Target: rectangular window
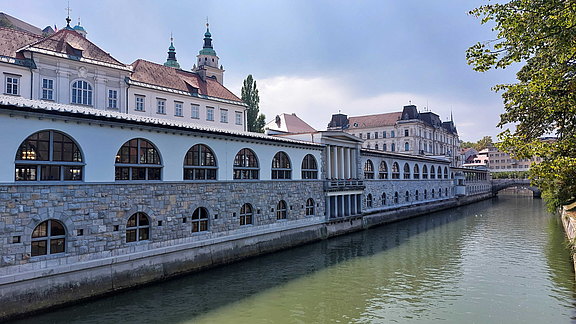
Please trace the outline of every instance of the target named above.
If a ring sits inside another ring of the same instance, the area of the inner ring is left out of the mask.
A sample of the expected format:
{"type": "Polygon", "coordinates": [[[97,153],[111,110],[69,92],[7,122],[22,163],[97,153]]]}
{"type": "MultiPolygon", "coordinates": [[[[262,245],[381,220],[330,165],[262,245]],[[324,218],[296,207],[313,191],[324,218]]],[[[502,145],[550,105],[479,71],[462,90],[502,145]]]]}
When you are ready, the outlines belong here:
{"type": "Polygon", "coordinates": [[[387,136],[386,131],[383,131],[382,136],[384,138],[388,137],[387,136]]]}
{"type": "Polygon", "coordinates": [[[220,122],[223,123],[228,123],[228,110],[226,109],[220,109],[220,122]]]}
{"type": "Polygon", "coordinates": [[[183,115],[183,103],[181,102],[174,102],[174,111],[175,116],[182,117],[183,115]]]}
{"type": "Polygon", "coordinates": [[[377,139],[378,139],[378,132],[374,132],[374,138],[377,139]]]}
{"type": "Polygon", "coordinates": [[[18,76],[12,75],[8,75],[5,77],[6,83],[5,94],[14,95],[19,95],[20,81],[20,77],[18,76]]]}
{"type": "Polygon", "coordinates": [[[392,129],[390,137],[394,138],[395,136],[395,131],[393,130],[392,129]]]}
{"type": "Polygon", "coordinates": [[[236,111],[235,114],[235,124],[238,125],[242,125],[243,123],[243,116],[242,112],[240,112],[236,111]]]}
{"type": "Polygon", "coordinates": [[[214,121],[214,108],[212,107],[206,107],[206,120],[210,121],[214,121]]]}
{"type": "Polygon", "coordinates": [[[166,100],[164,99],[157,99],[157,114],[166,114],[166,100]]]}
{"type": "Polygon", "coordinates": [[[199,105],[193,104],[191,104],[191,118],[198,119],[199,119],[199,105]]]}
{"type": "Polygon", "coordinates": [[[362,132],[361,134],[360,132],[358,137],[362,139],[362,132]]]}
{"type": "Polygon", "coordinates": [[[144,111],[145,103],[145,97],[140,95],[135,95],[135,110],[138,111],[144,111]]]}
{"type": "Polygon", "coordinates": [[[42,81],[42,99],[45,100],[54,100],[53,94],[54,90],[54,80],[44,78],[42,81]]]}
{"type": "Polygon", "coordinates": [[[409,131],[410,130],[406,129],[404,131],[404,136],[407,137],[409,136],[409,131]]]}
{"type": "Polygon", "coordinates": [[[366,133],[366,138],[369,139],[370,139],[370,133],[366,133]]]}
{"type": "Polygon", "coordinates": [[[108,108],[118,109],[118,94],[117,90],[108,90],[108,108]]]}

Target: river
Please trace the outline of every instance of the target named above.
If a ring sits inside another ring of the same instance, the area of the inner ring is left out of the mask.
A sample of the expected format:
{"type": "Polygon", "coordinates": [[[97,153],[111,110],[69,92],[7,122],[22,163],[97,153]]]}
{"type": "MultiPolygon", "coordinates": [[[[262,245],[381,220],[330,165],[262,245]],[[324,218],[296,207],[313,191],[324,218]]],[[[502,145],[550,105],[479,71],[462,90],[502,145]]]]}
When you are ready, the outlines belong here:
{"type": "Polygon", "coordinates": [[[13,323],[333,323],[576,323],[576,287],[573,268],[559,217],[547,213],[541,200],[528,197],[502,197],[375,228],[243,261],[35,316],[13,323]]]}

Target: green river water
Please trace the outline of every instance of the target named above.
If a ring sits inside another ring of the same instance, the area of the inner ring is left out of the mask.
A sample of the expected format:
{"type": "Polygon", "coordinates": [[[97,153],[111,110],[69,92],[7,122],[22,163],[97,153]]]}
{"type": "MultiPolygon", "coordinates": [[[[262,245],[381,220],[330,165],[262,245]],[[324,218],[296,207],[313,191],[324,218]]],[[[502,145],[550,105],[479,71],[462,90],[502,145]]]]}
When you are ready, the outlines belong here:
{"type": "Polygon", "coordinates": [[[239,262],[108,297],[24,319],[15,323],[294,323],[576,323],[576,287],[573,267],[559,217],[547,213],[541,200],[528,197],[502,197],[375,228],[239,262]]]}

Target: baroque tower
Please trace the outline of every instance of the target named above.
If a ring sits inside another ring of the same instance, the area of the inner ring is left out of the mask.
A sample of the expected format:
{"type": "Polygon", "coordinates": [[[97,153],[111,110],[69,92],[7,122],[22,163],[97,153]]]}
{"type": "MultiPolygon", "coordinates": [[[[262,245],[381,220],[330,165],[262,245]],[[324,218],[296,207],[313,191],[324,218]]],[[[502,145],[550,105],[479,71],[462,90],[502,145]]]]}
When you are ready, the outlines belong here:
{"type": "Polygon", "coordinates": [[[211,34],[209,30],[209,25],[207,22],[206,25],[207,29],[204,35],[204,44],[202,49],[197,56],[197,65],[194,66],[193,71],[198,72],[203,79],[207,77],[215,77],[217,81],[221,84],[223,84],[223,76],[224,70],[220,64],[219,66],[219,59],[212,45],[212,41],[211,34]]]}
{"type": "Polygon", "coordinates": [[[178,69],[180,69],[180,66],[176,58],[176,52],[175,48],[173,44],[173,38],[171,35],[170,41],[171,39],[171,43],[168,50],[168,55],[167,60],[164,64],[164,66],[172,67],[178,69]]]}

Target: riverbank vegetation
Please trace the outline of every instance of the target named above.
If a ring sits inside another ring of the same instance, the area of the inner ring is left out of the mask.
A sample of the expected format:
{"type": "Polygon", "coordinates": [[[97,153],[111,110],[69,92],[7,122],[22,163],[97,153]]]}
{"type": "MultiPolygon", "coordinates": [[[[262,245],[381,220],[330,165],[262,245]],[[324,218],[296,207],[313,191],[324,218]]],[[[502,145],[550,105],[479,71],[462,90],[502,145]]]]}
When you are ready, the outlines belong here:
{"type": "Polygon", "coordinates": [[[507,3],[496,3],[480,6],[469,13],[480,19],[482,24],[490,23],[497,35],[496,39],[475,44],[468,49],[466,54],[468,62],[477,71],[483,72],[492,69],[505,68],[517,63],[521,65],[516,83],[495,85],[494,90],[502,93],[505,109],[498,126],[512,127],[498,135],[501,142],[496,146],[501,150],[510,153],[515,159],[541,157],[542,162],[531,166],[529,176],[533,183],[541,189],[550,209],[555,211],[559,206],[573,201],[576,193],[576,0],[512,0],[507,3]],[[540,141],[539,138],[551,135],[557,137],[557,141],[540,141]]]}

